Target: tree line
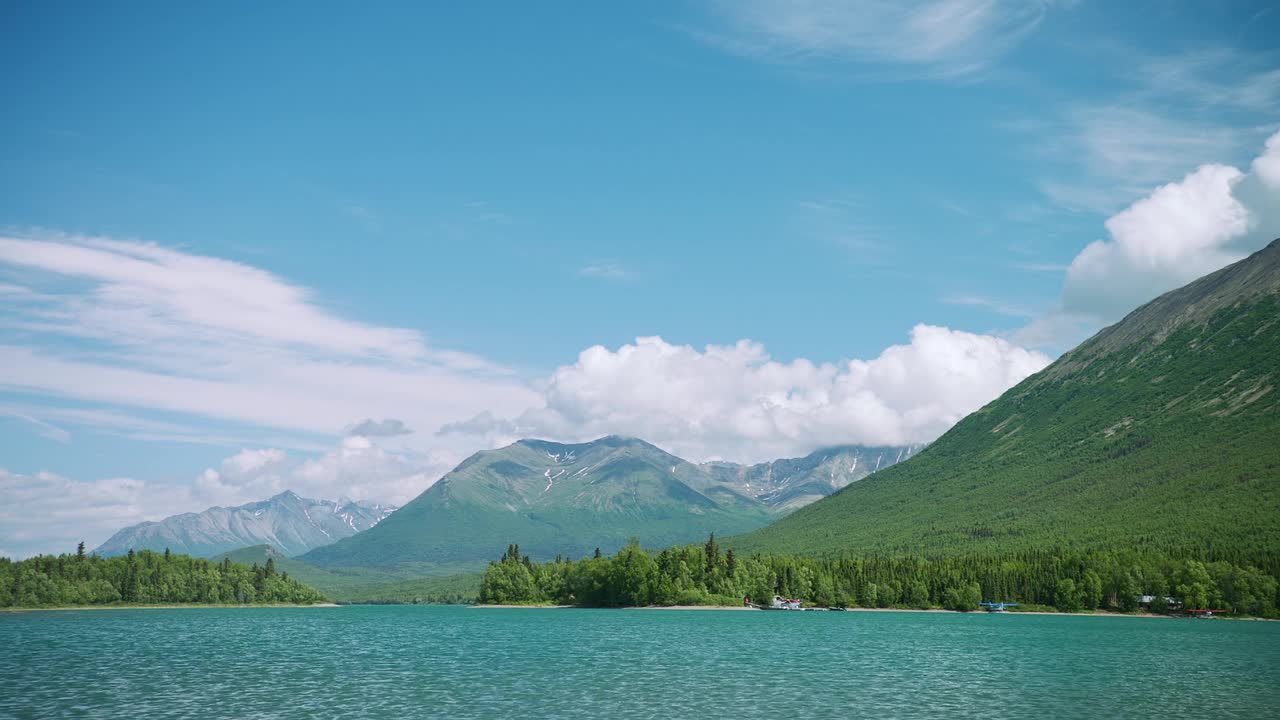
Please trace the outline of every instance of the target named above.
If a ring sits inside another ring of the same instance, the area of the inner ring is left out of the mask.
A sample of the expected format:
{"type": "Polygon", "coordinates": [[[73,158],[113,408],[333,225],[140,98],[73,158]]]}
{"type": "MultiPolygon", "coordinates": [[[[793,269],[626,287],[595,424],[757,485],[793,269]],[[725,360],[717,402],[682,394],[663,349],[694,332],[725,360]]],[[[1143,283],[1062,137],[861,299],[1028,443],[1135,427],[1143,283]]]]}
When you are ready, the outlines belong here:
{"type": "Polygon", "coordinates": [[[306,604],[326,601],[325,595],[276,570],[273,559],[268,559],[265,566],[232,563],[229,558],[219,562],[171,553],[167,548],[163,554],[145,550],[108,558],[86,553],[81,542],[75,554],[43,555],[19,561],[0,557],[0,607],[42,607],[126,604],[226,604],[281,603],[306,604]]]}
{"type": "Polygon", "coordinates": [[[481,583],[479,602],[497,604],[548,603],[603,607],[674,605],[741,604],[745,598],[767,605],[774,595],[799,599],[811,606],[977,610],[981,601],[1012,602],[1070,612],[1095,610],[1138,611],[1141,596],[1153,596],[1152,611],[1166,611],[1171,597],[1187,608],[1210,608],[1243,615],[1277,618],[1279,580],[1273,575],[1252,566],[1126,549],[1088,550],[1029,550],[998,556],[988,555],[930,558],[916,556],[811,558],[785,555],[737,556],[731,548],[724,553],[712,534],[707,543],[646,552],[635,539],[615,555],[572,560],[560,557],[545,563],[535,562],[513,545],[485,571],[481,583]]]}

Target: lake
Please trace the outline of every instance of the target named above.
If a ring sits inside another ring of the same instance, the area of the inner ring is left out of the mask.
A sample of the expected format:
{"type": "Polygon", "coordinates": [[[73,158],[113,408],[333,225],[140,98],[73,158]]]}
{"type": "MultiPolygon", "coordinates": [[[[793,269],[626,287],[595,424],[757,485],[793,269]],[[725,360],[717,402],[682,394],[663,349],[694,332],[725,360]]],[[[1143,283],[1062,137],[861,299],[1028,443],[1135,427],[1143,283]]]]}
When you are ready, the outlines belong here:
{"type": "Polygon", "coordinates": [[[633,718],[984,717],[1273,717],[1280,708],[1280,623],[1057,616],[864,612],[792,613],[713,611],[638,611],[386,606],[381,607],[106,610],[0,614],[0,717],[387,718],[633,718]]]}

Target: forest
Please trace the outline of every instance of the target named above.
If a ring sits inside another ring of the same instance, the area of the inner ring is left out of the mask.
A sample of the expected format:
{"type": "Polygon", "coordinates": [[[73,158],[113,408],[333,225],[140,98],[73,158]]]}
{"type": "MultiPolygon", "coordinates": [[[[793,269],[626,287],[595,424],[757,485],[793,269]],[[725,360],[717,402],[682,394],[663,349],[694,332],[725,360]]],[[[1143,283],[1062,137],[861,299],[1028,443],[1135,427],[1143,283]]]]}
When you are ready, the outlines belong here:
{"type": "Polygon", "coordinates": [[[780,555],[737,556],[732,549],[723,553],[713,534],[707,543],[646,552],[635,539],[615,555],[572,560],[559,557],[544,563],[535,562],[513,545],[484,571],[478,600],[488,604],[568,604],[592,607],[671,605],[741,605],[746,598],[768,604],[774,595],[802,600],[806,606],[977,610],[981,601],[1021,603],[1025,607],[1074,612],[1102,609],[1136,613],[1142,594],[1156,597],[1149,610],[1162,613],[1171,610],[1169,597],[1186,609],[1213,609],[1240,615],[1277,618],[1277,578],[1252,566],[1122,549],[1080,551],[1030,550],[1001,556],[979,555],[931,558],[909,556],[817,559],[780,555]]]}
{"type": "Polygon", "coordinates": [[[326,601],[325,595],[278,571],[270,559],[264,566],[236,564],[227,559],[217,562],[166,552],[144,551],[108,558],[86,553],[82,542],[75,554],[43,555],[16,562],[0,557],[0,607],[20,607],[24,608],[111,605],[182,604],[225,604],[229,605],[274,603],[309,604],[326,601]]]}

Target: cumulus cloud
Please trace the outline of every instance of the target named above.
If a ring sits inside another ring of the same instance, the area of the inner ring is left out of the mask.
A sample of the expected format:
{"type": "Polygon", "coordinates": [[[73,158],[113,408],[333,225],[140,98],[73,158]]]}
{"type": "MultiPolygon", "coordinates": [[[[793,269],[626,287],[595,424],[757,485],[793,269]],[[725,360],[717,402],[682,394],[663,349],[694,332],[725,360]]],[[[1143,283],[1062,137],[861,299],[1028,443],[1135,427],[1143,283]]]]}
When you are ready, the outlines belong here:
{"type": "Polygon", "coordinates": [[[793,62],[811,58],[856,60],[908,68],[927,76],[954,78],[970,76],[986,68],[1038,26],[1051,2],[1046,0],[1018,1],[990,0],[732,0],[712,5],[721,29],[697,34],[709,43],[732,52],[776,61],[793,62]]]}
{"type": "Polygon", "coordinates": [[[8,556],[22,557],[42,553],[70,552],[81,539],[94,548],[119,529],[144,521],[157,521],[174,514],[201,511],[213,506],[234,506],[264,499],[288,489],[306,497],[331,500],[341,498],[402,504],[416,496],[447,471],[449,464],[432,456],[408,455],[387,451],[364,437],[352,436],[316,458],[295,458],[277,448],[244,449],[224,459],[217,468],[207,468],[191,482],[153,482],[123,477],[78,482],[46,471],[25,476],[0,469],[0,546],[8,556]]]}
{"type": "Polygon", "coordinates": [[[225,459],[218,468],[206,468],[196,480],[194,503],[237,505],[268,497],[288,489],[307,497],[329,499],[346,498],[396,504],[403,504],[424,490],[449,469],[451,462],[431,455],[407,454],[389,451],[364,436],[348,435],[334,448],[316,457],[294,458],[279,448],[245,449],[225,459]]]}
{"type": "Polygon", "coordinates": [[[484,413],[466,422],[448,426],[441,432],[483,435],[491,444],[527,435],[583,440],[606,434],[638,435],[695,461],[721,457],[748,462],[804,453],[820,446],[840,443],[903,444],[931,441],[963,417],[1050,362],[1048,356],[1014,346],[1003,339],[920,324],[912,330],[910,344],[891,346],[874,359],[835,364],[815,364],[803,359],[784,364],[771,359],[762,345],[745,340],[730,346],[707,346],[704,350],[670,344],[657,337],[640,338],[613,351],[598,345],[582,352],[575,364],[558,368],[546,382],[544,404],[507,420],[484,413]]]}
{"type": "Polygon", "coordinates": [[[1106,221],[1109,238],[1095,241],[1084,248],[1068,267],[1061,298],[1054,310],[1025,327],[1016,337],[1021,342],[1032,345],[1057,344],[1074,341],[1158,295],[1247,256],[1280,235],[1280,132],[1268,139],[1263,153],[1251,163],[1248,173],[1223,164],[1204,164],[1179,181],[1165,184],[1106,221]]]}
{"type": "Polygon", "coordinates": [[[410,434],[414,432],[402,421],[391,417],[380,421],[375,421],[371,419],[367,419],[352,426],[345,432],[348,436],[378,437],[390,437],[410,434]]]}
{"type": "Polygon", "coordinates": [[[189,491],[180,487],[153,487],[141,481],[127,478],[111,478],[81,483],[46,471],[25,476],[0,469],[0,495],[4,500],[0,505],[0,544],[11,557],[22,557],[44,553],[73,552],[78,541],[84,540],[91,548],[105,540],[115,530],[143,519],[157,519],[169,508],[180,506],[189,491]]]}
{"type": "Polygon", "coordinates": [[[1164,288],[1179,285],[1239,258],[1239,253],[1227,243],[1248,231],[1249,213],[1231,191],[1244,175],[1238,169],[1220,165],[1203,166],[1179,182],[1167,184],[1105,222],[1111,240],[1092,242],[1076,257],[1067,270],[1064,298],[1066,306],[1090,312],[1106,312],[1109,308],[1131,306],[1164,288]]]}
{"type": "Polygon", "coordinates": [[[1274,192],[1280,192],[1280,133],[1276,133],[1267,140],[1263,154],[1256,158],[1251,165],[1251,169],[1262,185],[1270,189],[1274,192]]]}

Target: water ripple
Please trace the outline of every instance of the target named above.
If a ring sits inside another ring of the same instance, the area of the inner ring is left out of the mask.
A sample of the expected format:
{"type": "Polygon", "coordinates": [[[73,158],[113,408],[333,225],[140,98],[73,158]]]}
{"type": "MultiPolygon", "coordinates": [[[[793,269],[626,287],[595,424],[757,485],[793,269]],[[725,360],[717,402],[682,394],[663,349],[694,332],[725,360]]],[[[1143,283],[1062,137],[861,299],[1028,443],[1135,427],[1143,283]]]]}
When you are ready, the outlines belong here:
{"type": "Polygon", "coordinates": [[[1280,705],[1280,624],[1268,623],[1072,617],[867,613],[634,612],[579,610],[489,610],[431,607],[353,607],[337,609],[191,609],[0,614],[0,718],[451,718],[632,718],[927,717],[984,718],[1136,716],[1255,717],[1272,715],[1280,705]]]}

